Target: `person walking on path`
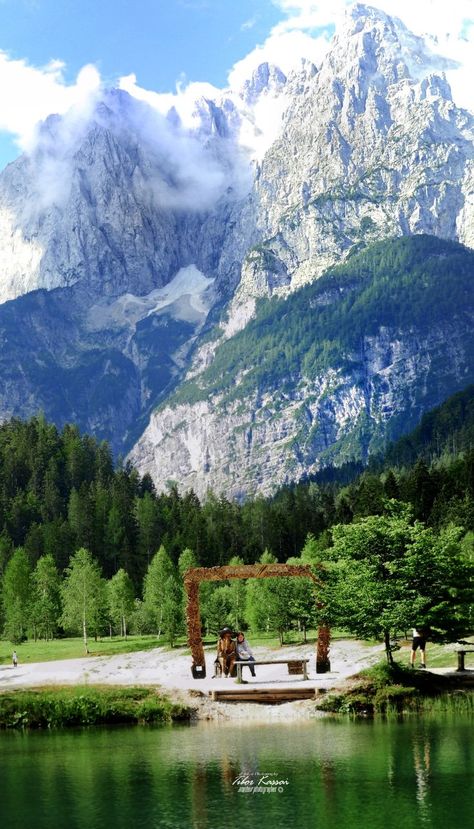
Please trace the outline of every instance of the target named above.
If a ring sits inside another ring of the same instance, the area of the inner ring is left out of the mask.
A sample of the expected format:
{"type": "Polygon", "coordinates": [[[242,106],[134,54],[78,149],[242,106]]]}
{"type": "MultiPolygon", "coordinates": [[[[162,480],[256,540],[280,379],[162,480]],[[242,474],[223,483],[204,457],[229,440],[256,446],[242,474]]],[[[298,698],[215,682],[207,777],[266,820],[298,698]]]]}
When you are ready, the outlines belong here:
{"type": "Polygon", "coordinates": [[[412,646],[410,657],[410,664],[411,668],[415,667],[416,652],[419,647],[420,650],[420,669],[426,669],[426,655],[425,653],[426,649],[427,629],[420,627],[413,628],[412,646]]]}

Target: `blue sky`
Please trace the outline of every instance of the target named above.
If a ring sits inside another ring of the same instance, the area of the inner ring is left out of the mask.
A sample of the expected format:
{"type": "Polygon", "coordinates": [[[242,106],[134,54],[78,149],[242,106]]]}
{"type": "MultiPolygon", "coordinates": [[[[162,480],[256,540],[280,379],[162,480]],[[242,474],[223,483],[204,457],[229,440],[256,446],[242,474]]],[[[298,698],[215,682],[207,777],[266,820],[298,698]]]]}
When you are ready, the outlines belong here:
{"type": "MultiPolygon", "coordinates": [[[[228,71],[234,63],[253,49],[256,43],[264,41],[269,32],[282,16],[282,12],[269,0],[120,0],[0,0],[0,47],[12,60],[25,60],[31,65],[42,68],[53,60],[59,60],[65,64],[63,74],[65,82],[72,83],[83,65],[91,63],[97,66],[103,81],[113,85],[119,77],[135,73],[139,85],[161,92],[174,91],[178,80],[207,81],[219,87],[225,86],[228,71]]],[[[14,137],[5,132],[0,132],[0,169],[19,153],[14,137]]]]}
{"type": "Polygon", "coordinates": [[[263,40],[283,14],[270,0],[20,0],[0,0],[0,48],[16,58],[25,58],[39,67],[59,58],[67,64],[66,77],[71,81],[85,63],[95,63],[103,76],[113,81],[119,76],[135,73],[140,84],[158,91],[169,91],[183,72],[191,80],[205,80],[220,86],[225,84],[227,72],[234,62],[248,53],[259,40],[263,40]]]}
{"type": "MultiPolygon", "coordinates": [[[[114,86],[125,76],[136,75],[136,88],[162,93],[175,92],[178,81],[184,88],[189,82],[206,81],[218,87],[226,86],[229,74],[232,84],[240,83],[258,63],[266,59],[279,64],[287,72],[304,56],[319,63],[334,30],[354,0],[134,0],[0,0],[0,169],[23,150],[32,146],[37,122],[52,112],[62,112],[82,101],[100,85],[114,86]]],[[[474,110],[474,0],[388,0],[368,0],[371,4],[400,17],[417,34],[429,33],[437,38],[436,49],[460,63],[460,69],[450,77],[457,101],[474,110]]],[[[123,88],[134,87],[134,81],[123,88]]]]}

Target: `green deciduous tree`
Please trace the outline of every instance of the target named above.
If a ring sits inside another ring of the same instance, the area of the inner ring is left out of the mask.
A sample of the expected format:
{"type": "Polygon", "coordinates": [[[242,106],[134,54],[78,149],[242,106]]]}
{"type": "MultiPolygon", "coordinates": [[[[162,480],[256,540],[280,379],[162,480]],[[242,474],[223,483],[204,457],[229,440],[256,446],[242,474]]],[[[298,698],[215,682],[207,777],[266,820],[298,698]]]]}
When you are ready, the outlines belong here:
{"type": "MultiPolygon", "coordinates": [[[[283,644],[284,633],[288,628],[292,619],[290,607],[291,584],[292,578],[266,578],[264,579],[248,579],[247,587],[246,615],[250,622],[252,628],[258,630],[275,630],[279,633],[280,644],[283,644]]],[[[275,563],[277,558],[266,550],[260,558],[260,563],[275,563]]]]}
{"type": "Polygon", "coordinates": [[[128,623],[134,609],[134,591],[133,584],[130,578],[122,567],[112,578],[107,584],[108,599],[109,605],[109,614],[111,619],[120,630],[120,635],[126,638],[127,634],[128,623]]]}
{"type": "Polygon", "coordinates": [[[179,557],[178,562],[178,569],[181,579],[183,578],[187,570],[191,568],[198,567],[198,563],[197,558],[193,551],[189,548],[185,548],[182,552],[179,557]]]}
{"type": "Polygon", "coordinates": [[[168,577],[164,585],[164,598],[162,608],[162,620],[163,630],[166,636],[168,643],[172,648],[178,634],[182,632],[184,627],[183,611],[182,592],[181,587],[175,574],[168,577]]]}
{"type": "Polygon", "coordinates": [[[6,567],[3,580],[2,596],[5,622],[5,636],[14,643],[20,642],[25,638],[30,618],[31,604],[31,568],[25,550],[21,547],[16,549],[6,567]]]}
{"type": "Polygon", "coordinates": [[[392,515],[370,516],[350,525],[338,525],[333,528],[333,546],[327,553],[330,560],[327,566],[327,601],[332,620],[362,638],[376,638],[384,641],[388,662],[392,661],[390,645],[391,633],[419,625],[432,627],[435,635],[446,638],[456,638],[468,624],[469,606],[472,599],[472,566],[462,551],[460,540],[462,533],[458,528],[450,528],[439,536],[419,522],[412,523],[406,506],[392,501],[392,515]]]}
{"type": "Polygon", "coordinates": [[[148,611],[153,618],[155,623],[155,627],[158,637],[160,636],[163,628],[163,609],[165,596],[164,587],[168,579],[175,575],[174,565],[164,546],[162,545],[151,561],[144,579],[143,596],[144,603],[148,611]]]}
{"type": "MultiPolygon", "coordinates": [[[[298,624],[298,628],[303,634],[304,641],[306,642],[306,632],[311,622],[315,621],[316,599],[314,585],[311,579],[304,577],[293,577],[288,582],[288,598],[289,612],[292,619],[298,624]]],[[[300,565],[306,563],[300,558],[293,557],[287,560],[288,564],[300,565]]]]}
{"type": "Polygon", "coordinates": [[[105,583],[101,575],[100,567],[86,548],[80,548],[71,558],[62,587],[63,612],[62,619],[64,626],[76,631],[82,631],[85,651],[88,654],[88,633],[91,628],[97,632],[104,615],[105,605],[105,583]]]}
{"type": "MultiPolygon", "coordinates": [[[[231,610],[232,626],[236,631],[240,630],[245,626],[246,590],[246,580],[238,579],[229,581],[229,594],[231,602],[231,610]]],[[[244,564],[243,558],[235,556],[229,560],[229,565],[236,566],[244,564]]]]}
{"type": "Polygon", "coordinates": [[[202,603],[202,617],[204,617],[207,629],[210,633],[217,634],[220,628],[233,625],[232,616],[232,597],[229,585],[220,585],[216,587],[212,585],[213,589],[208,592],[205,589],[208,585],[202,584],[203,592],[207,592],[206,601],[202,603]]]}
{"type": "Polygon", "coordinates": [[[60,578],[52,555],[45,555],[39,559],[33,572],[32,580],[31,620],[35,637],[42,637],[47,640],[53,638],[56,631],[58,622],[61,612],[60,585],[60,578]]]}
{"type": "Polygon", "coordinates": [[[135,599],[132,613],[130,619],[130,629],[134,634],[138,634],[140,635],[153,633],[155,629],[154,619],[147,608],[144,602],[140,599],[135,599]]]}

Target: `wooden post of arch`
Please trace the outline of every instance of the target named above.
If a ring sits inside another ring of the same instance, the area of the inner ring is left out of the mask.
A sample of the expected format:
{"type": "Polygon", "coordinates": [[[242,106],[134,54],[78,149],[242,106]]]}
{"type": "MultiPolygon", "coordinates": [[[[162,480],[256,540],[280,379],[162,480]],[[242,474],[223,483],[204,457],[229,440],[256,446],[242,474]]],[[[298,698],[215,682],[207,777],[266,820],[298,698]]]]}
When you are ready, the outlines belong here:
{"type": "MultiPolygon", "coordinates": [[[[192,659],[191,671],[194,678],[205,678],[206,674],[205,658],[202,637],[199,601],[199,586],[202,581],[223,581],[231,579],[290,577],[296,576],[309,578],[316,584],[320,586],[321,582],[314,574],[308,565],[270,564],[257,564],[253,565],[219,566],[208,568],[201,567],[188,569],[184,576],[184,584],[187,596],[187,614],[188,643],[191,649],[192,659]]],[[[321,674],[330,670],[329,652],[330,642],[330,630],[328,626],[320,625],[318,631],[318,636],[316,652],[316,671],[321,674]]],[[[322,603],[317,602],[318,610],[323,607],[322,603]]]]}

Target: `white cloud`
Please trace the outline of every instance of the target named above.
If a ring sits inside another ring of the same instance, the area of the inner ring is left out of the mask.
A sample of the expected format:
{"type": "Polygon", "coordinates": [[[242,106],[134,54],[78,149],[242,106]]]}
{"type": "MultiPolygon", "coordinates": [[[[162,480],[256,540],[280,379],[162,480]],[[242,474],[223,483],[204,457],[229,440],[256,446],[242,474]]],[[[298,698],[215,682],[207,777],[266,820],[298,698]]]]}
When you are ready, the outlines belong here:
{"type": "Polygon", "coordinates": [[[88,106],[91,100],[99,91],[101,84],[99,73],[93,65],[87,65],[81,69],[74,84],[66,84],[63,75],[64,64],[59,61],[54,61],[42,68],[31,66],[24,60],[13,60],[4,52],[0,51],[0,130],[5,130],[14,136],[21,150],[30,150],[34,143],[38,123],[52,113],[62,114],[73,108],[81,115],[88,106]]]}
{"type": "MultiPolygon", "coordinates": [[[[62,114],[75,107],[79,112],[86,109],[99,91],[102,81],[96,68],[88,64],[81,70],[73,84],[64,80],[64,64],[56,59],[44,67],[31,66],[26,60],[13,59],[0,50],[0,129],[14,135],[21,151],[33,147],[38,123],[52,113],[62,114]]],[[[334,29],[341,21],[354,0],[271,0],[282,12],[282,19],[272,30],[266,40],[236,64],[229,73],[229,86],[238,89],[258,65],[264,61],[277,64],[286,73],[299,66],[303,57],[319,64],[327,49],[334,29]]],[[[435,41],[435,50],[458,62],[459,69],[446,72],[457,103],[474,109],[474,0],[382,0],[373,0],[372,5],[401,18],[415,34],[429,34],[435,41]]],[[[139,88],[134,74],[120,80],[119,85],[135,97],[148,103],[163,114],[175,105],[184,127],[195,126],[194,101],[199,97],[216,98],[218,91],[212,85],[194,83],[178,86],[176,93],[160,94],[139,88]]],[[[255,21],[252,17],[242,25],[249,27],[255,21]]]]}
{"type": "Polygon", "coordinates": [[[250,76],[257,66],[266,61],[277,66],[286,74],[299,68],[303,59],[311,60],[315,64],[320,62],[328,47],[328,39],[323,35],[316,37],[312,37],[304,31],[296,29],[285,31],[281,29],[275,30],[263,44],[258,46],[245,57],[234,65],[228,76],[229,86],[234,89],[239,89],[250,76]]]}
{"type": "Polygon", "coordinates": [[[221,90],[208,83],[202,82],[193,82],[186,85],[178,83],[175,93],[159,93],[139,87],[135,74],[130,74],[119,79],[118,84],[119,88],[127,92],[135,98],[148,104],[155,110],[165,116],[173,107],[178,114],[184,128],[189,129],[195,128],[200,125],[197,120],[196,103],[200,98],[214,100],[221,94],[221,90]]]}
{"type": "MultiPolygon", "coordinates": [[[[460,105],[474,110],[474,88],[472,82],[474,75],[474,5],[472,0],[404,0],[375,0],[366,4],[380,9],[392,16],[400,18],[410,30],[419,35],[431,37],[433,47],[438,53],[457,62],[460,68],[446,73],[453,90],[454,99],[460,105]]],[[[347,9],[356,4],[351,0],[272,0],[285,16],[274,28],[265,43],[258,49],[260,56],[274,52],[274,44],[283,37],[298,33],[309,35],[322,28],[326,29],[341,22],[347,9]]],[[[321,50],[328,45],[329,38],[319,36],[319,45],[321,50]]]]}

